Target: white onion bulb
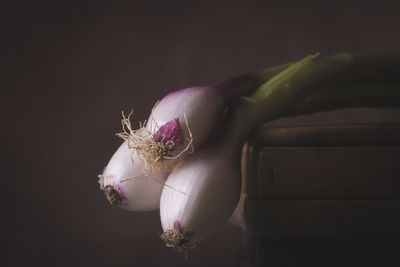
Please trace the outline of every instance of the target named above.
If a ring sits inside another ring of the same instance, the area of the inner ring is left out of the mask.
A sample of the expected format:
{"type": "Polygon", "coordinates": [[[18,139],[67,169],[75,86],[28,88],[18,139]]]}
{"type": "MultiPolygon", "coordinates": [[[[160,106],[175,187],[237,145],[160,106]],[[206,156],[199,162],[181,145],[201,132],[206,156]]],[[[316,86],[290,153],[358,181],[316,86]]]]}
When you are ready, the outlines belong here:
{"type": "Polygon", "coordinates": [[[221,149],[209,148],[198,152],[188,158],[176,167],[169,176],[162,192],[160,203],[160,214],[163,231],[162,238],[166,243],[166,245],[182,251],[208,236],[220,226],[225,223],[235,208],[239,198],[241,182],[239,169],[230,158],[223,154],[221,149]]]}
{"type": "Polygon", "coordinates": [[[164,183],[169,173],[162,172],[148,176],[143,173],[144,165],[142,160],[140,160],[134,150],[128,148],[127,142],[125,140],[115,153],[106,167],[102,175],[99,175],[99,180],[100,186],[105,192],[107,198],[111,204],[116,205],[124,209],[140,211],[153,210],[158,208],[160,196],[164,183]]]}

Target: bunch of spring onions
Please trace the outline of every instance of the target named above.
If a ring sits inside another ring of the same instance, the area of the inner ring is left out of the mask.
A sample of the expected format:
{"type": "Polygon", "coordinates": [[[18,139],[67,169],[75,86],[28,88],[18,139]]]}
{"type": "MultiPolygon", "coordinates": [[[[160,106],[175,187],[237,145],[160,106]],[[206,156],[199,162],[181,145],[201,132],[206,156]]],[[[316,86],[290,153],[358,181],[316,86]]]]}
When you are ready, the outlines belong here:
{"type": "Polygon", "coordinates": [[[400,107],[400,53],[371,54],[359,53],[345,53],[323,58],[314,55],[308,56],[298,62],[282,65],[255,73],[246,74],[212,87],[196,87],[180,90],[167,95],[155,105],[147,121],[136,130],[132,129],[129,116],[122,119],[123,132],[118,134],[124,141],[115,153],[99,178],[100,186],[111,204],[133,211],[140,211],[160,209],[160,214],[163,231],[161,237],[167,246],[185,252],[225,224],[238,202],[240,194],[240,157],[242,146],[253,129],[268,121],[283,117],[349,107],[400,107]]]}

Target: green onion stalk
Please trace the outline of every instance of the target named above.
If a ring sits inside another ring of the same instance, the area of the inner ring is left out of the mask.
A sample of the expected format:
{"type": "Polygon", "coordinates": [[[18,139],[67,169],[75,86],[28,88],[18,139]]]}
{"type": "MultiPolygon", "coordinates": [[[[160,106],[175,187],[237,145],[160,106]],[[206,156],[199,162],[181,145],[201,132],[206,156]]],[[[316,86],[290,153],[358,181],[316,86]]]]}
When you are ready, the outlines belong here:
{"type": "Polygon", "coordinates": [[[228,122],[229,136],[225,137],[237,141],[242,145],[235,146],[236,150],[240,149],[250,132],[262,124],[283,117],[302,115],[343,108],[360,107],[400,107],[400,53],[343,53],[332,56],[318,59],[318,54],[309,56],[288,66],[284,65],[284,69],[272,77],[246,97],[242,97],[231,111],[231,117],[228,122]]]}

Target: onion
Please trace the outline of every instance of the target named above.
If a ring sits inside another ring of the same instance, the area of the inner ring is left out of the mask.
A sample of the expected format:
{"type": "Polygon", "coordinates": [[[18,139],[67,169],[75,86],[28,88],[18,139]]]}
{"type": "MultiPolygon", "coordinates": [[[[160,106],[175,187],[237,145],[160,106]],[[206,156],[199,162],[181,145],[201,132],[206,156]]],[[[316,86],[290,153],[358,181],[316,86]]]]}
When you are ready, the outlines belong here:
{"type": "Polygon", "coordinates": [[[143,161],[139,159],[136,151],[129,148],[126,142],[124,141],[112,157],[107,166],[99,177],[100,188],[104,191],[107,199],[111,204],[128,210],[139,211],[153,210],[157,208],[159,204],[159,200],[163,185],[168,175],[166,172],[161,172],[150,176],[143,173],[144,165],[143,161]]]}
{"type": "Polygon", "coordinates": [[[223,122],[219,126],[210,142],[197,152],[178,164],[169,175],[162,192],[160,200],[160,215],[163,232],[161,237],[168,247],[172,247],[180,252],[184,252],[214,232],[225,223],[234,210],[239,200],[241,184],[240,165],[240,158],[242,137],[239,133],[240,123],[232,118],[234,114],[230,111],[226,115],[223,122]]]}
{"type": "MultiPolygon", "coordinates": [[[[160,143],[167,145],[166,152],[162,152],[155,156],[156,160],[155,165],[147,166],[150,168],[159,168],[169,170],[176,164],[176,159],[187,155],[192,150],[188,148],[191,146],[193,150],[197,150],[205,141],[213,129],[218,119],[222,116],[224,99],[222,95],[213,87],[192,87],[169,94],[160,101],[153,110],[147,123],[146,128],[151,134],[156,143],[160,143]],[[170,148],[167,144],[171,144],[170,148]]],[[[152,163],[148,161],[147,164],[152,163]]]]}
{"type": "Polygon", "coordinates": [[[223,225],[236,206],[240,192],[240,186],[241,182],[238,164],[224,153],[225,151],[219,147],[212,147],[199,151],[177,166],[169,176],[162,192],[160,203],[160,213],[161,221],[164,233],[161,236],[168,247],[173,247],[179,251],[183,251],[194,246],[199,241],[203,239],[223,225]]]}

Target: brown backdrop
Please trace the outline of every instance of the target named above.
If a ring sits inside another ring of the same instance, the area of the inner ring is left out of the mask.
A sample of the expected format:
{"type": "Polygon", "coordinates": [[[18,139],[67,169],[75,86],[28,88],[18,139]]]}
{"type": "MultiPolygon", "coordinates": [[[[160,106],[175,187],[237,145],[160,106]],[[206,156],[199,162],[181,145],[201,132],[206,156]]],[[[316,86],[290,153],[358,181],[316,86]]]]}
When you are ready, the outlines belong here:
{"type": "MultiPolygon", "coordinates": [[[[300,1],[296,4],[285,1],[145,1],[105,1],[81,2],[37,1],[15,2],[3,6],[2,59],[4,82],[1,99],[2,201],[2,221],[6,246],[2,260],[8,266],[113,266],[236,266],[240,247],[240,230],[229,226],[202,243],[187,259],[164,247],[158,235],[161,231],[158,212],[132,213],[110,207],[99,188],[96,175],[100,173],[121,141],[113,135],[120,130],[120,111],[133,109],[135,122],[146,119],[155,101],[170,91],[194,85],[214,84],[238,74],[298,59],[310,53],[320,52],[322,56],[344,51],[385,51],[398,50],[400,46],[400,18],[398,1],[355,2],[341,1],[300,1]]],[[[395,110],[362,110],[358,109],[327,113],[276,122],[282,124],[297,124],[400,120],[400,112],[395,110]]]]}

